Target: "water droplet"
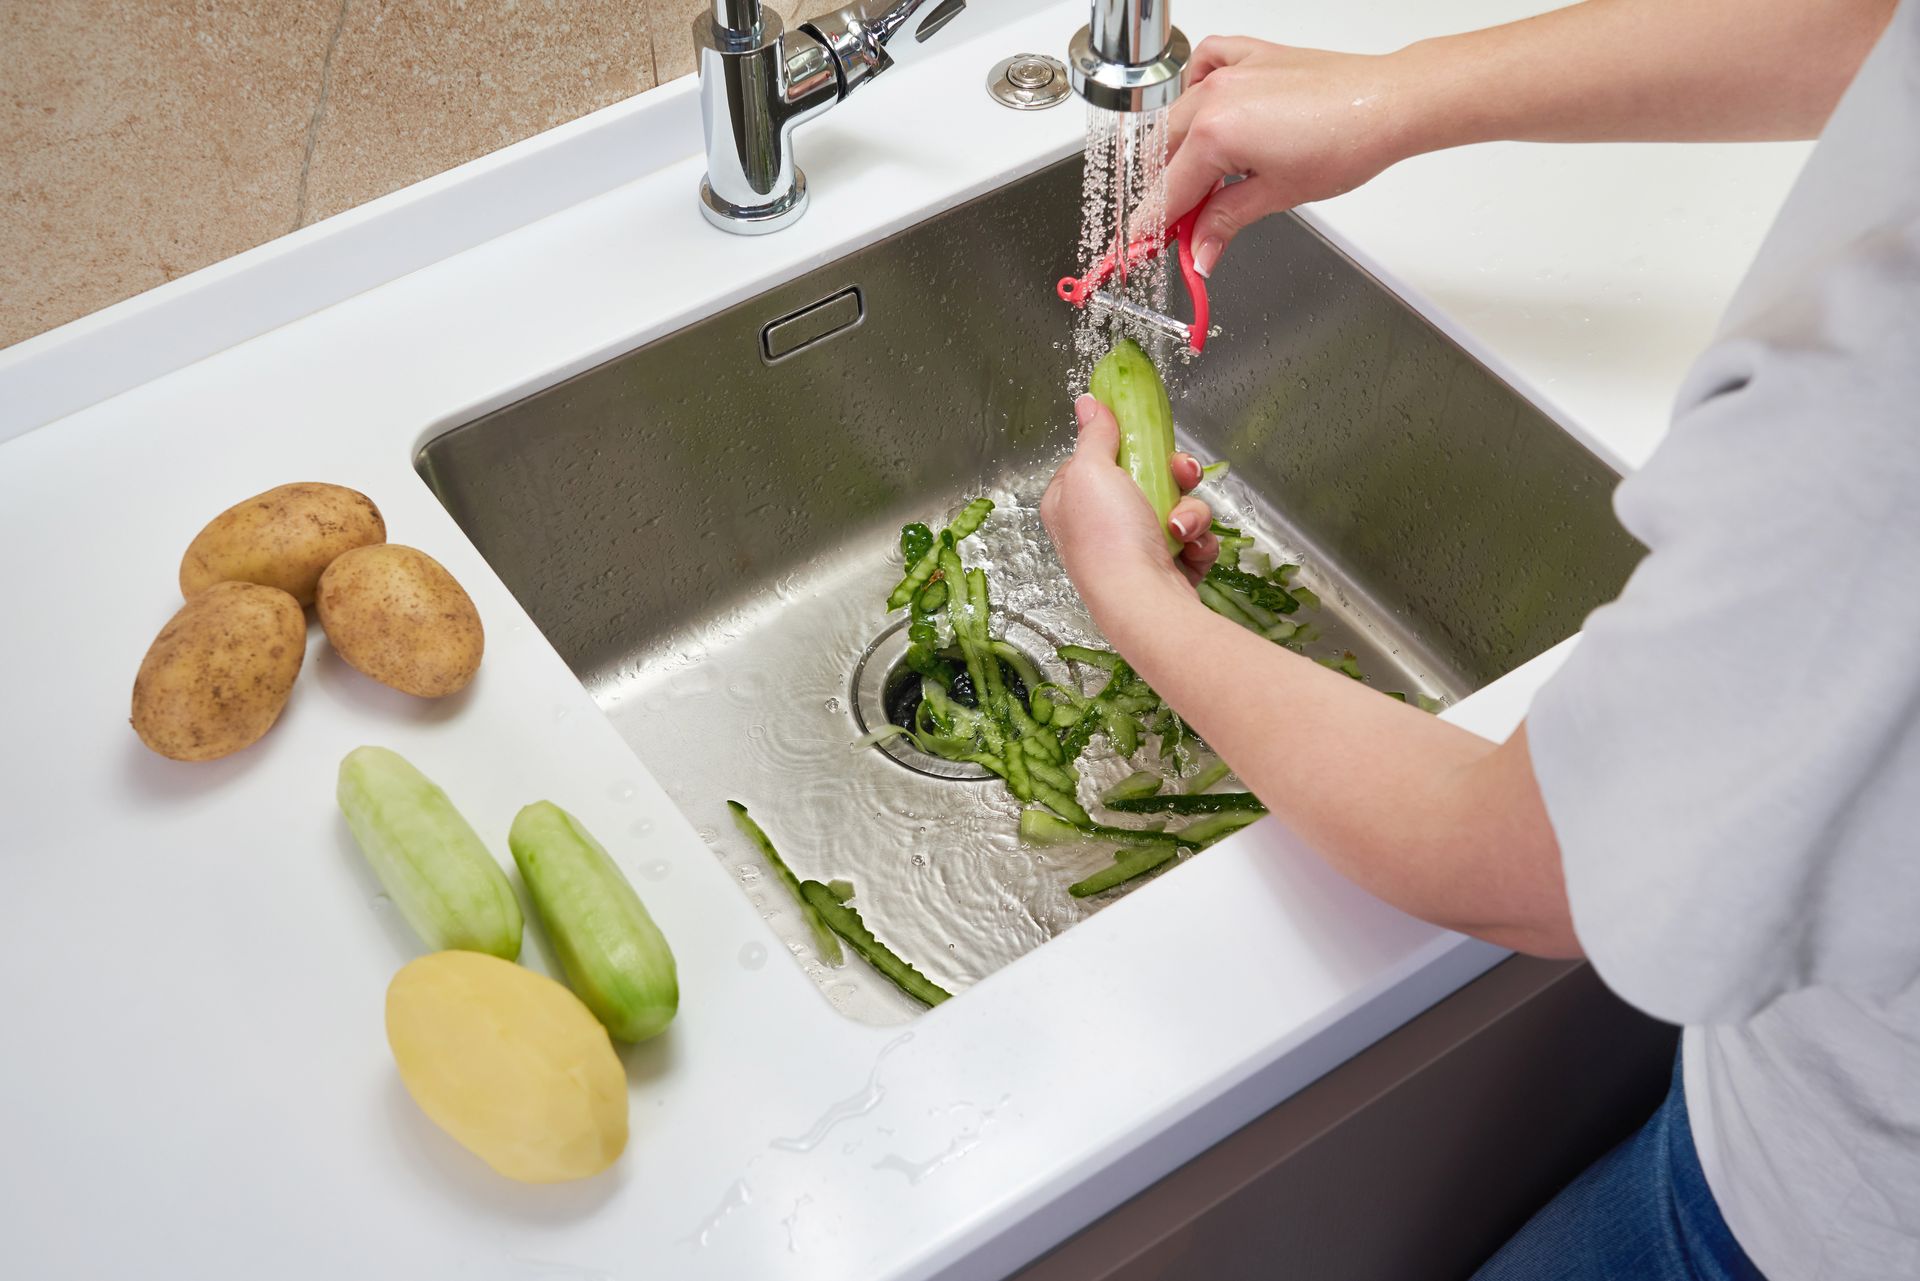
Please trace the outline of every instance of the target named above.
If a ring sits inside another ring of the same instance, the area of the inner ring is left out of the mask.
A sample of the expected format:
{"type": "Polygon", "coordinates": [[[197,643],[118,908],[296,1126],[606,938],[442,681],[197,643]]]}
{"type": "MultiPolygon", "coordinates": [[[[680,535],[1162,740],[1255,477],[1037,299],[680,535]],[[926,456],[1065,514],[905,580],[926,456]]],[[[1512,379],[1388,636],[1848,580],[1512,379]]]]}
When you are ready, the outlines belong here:
{"type": "Polygon", "coordinates": [[[384,893],[380,893],[373,896],[371,900],[371,906],[377,911],[386,911],[392,906],[390,897],[384,893]]]}
{"type": "Polygon", "coordinates": [[[644,878],[653,881],[660,881],[665,879],[671,871],[671,864],[666,859],[657,859],[641,865],[639,870],[644,878]]]}
{"type": "Polygon", "coordinates": [[[841,700],[836,697],[828,697],[824,702],[824,709],[830,713],[835,713],[839,711],[841,707],[841,700]]]}
{"type": "Polygon", "coordinates": [[[622,802],[630,801],[636,793],[636,786],[630,782],[617,782],[609,788],[609,794],[612,799],[622,802]]]}
{"type": "Polygon", "coordinates": [[[632,823],[629,829],[630,834],[636,837],[645,837],[653,831],[653,824],[651,820],[643,818],[632,823]]]}
{"type": "Polygon", "coordinates": [[[704,1220],[689,1237],[682,1238],[683,1242],[705,1247],[722,1221],[736,1211],[750,1205],[753,1199],[751,1189],[744,1179],[738,1179],[728,1189],[715,1211],[704,1220]]]}
{"type": "Polygon", "coordinates": [[[789,1215],[781,1221],[787,1232],[787,1246],[788,1252],[796,1255],[800,1252],[796,1240],[796,1235],[801,1209],[813,1201],[809,1195],[802,1194],[796,1199],[789,1215]]]}
{"type": "Polygon", "coordinates": [[[740,949],[738,956],[739,962],[744,969],[757,970],[763,967],[767,958],[767,951],[763,944],[756,942],[749,942],[740,949]]]}

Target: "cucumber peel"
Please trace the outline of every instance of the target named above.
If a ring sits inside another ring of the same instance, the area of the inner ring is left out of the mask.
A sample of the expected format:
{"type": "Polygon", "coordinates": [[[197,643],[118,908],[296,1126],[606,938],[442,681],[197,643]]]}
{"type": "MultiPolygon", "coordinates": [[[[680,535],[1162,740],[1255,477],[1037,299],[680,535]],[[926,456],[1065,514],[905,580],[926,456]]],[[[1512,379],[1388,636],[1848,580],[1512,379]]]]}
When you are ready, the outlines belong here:
{"type": "Polygon", "coordinates": [[[936,1005],[950,998],[951,994],[933,982],[876,938],[864,924],[858,912],[844,900],[852,897],[852,885],[841,880],[830,885],[808,879],[800,884],[800,893],[834,931],[877,970],[909,995],[929,1006],[936,1005]]]}
{"type": "Polygon", "coordinates": [[[1115,799],[1130,799],[1151,796],[1159,792],[1163,784],[1162,775],[1149,771],[1136,771],[1105,790],[1101,797],[1101,803],[1111,805],[1115,799]]]}
{"type": "Polygon", "coordinates": [[[1226,777],[1230,772],[1230,768],[1224,761],[1216,760],[1189,780],[1183,790],[1189,794],[1202,794],[1226,777]]]}
{"type": "Polygon", "coordinates": [[[1114,863],[1069,886],[1068,893],[1077,898],[1094,895],[1140,876],[1173,860],[1178,852],[1178,845],[1162,846],[1137,846],[1127,847],[1118,852],[1114,863]]]}
{"type": "Polygon", "coordinates": [[[837,966],[844,964],[844,954],[838,938],[817,909],[802,892],[802,883],[782,858],[769,837],[750,815],[744,804],[728,799],[727,804],[739,829],[752,841],[773,869],[777,877],[793,896],[814,938],[816,950],[827,964],[837,966]]]}
{"type": "Polygon", "coordinates": [[[1123,813],[1211,814],[1229,811],[1244,811],[1265,814],[1266,808],[1255,795],[1249,792],[1229,792],[1225,793],[1174,793],[1108,801],[1108,807],[1123,813]]]}

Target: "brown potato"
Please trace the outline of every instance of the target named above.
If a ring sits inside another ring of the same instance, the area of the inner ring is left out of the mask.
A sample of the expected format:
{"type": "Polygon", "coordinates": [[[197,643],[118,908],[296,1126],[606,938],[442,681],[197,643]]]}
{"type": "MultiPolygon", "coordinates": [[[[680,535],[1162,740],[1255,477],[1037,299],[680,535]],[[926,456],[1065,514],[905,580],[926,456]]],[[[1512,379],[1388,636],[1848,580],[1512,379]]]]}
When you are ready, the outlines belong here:
{"type": "Polygon", "coordinates": [[[275,587],[292,594],[302,606],[312,604],[320,575],[336,556],[355,548],[385,542],[386,528],[379,510],[363,493],[333,484],[303,482],[282,485],[239,503],[219,515],[194,538],[182,559],[178,585],[187,598],[221,581],[245,581],[275,587]]]}
{"type": "Polygon", "coordinates": [[[226,756],[255,742],[271,727],[283,709],[305,656],[306,616],[290,594],[277,588],[242,582],[222,582],[192,596],[149,646],[133,685],[131,723],[145,745],[163,756],[182,761],[204,761],[226,756]]]}
{"type": "Polygon", "coordinates": [[[329,640],[347,663],[381,683],[419,697],[442,697],[468,685],[481,661],[484,645],[482,622],[470,598],[448,571],[426,553],[402,545],[384,544],[353,549],[337,558],[321,576],[317,597],[318,614],[329,640]]]}

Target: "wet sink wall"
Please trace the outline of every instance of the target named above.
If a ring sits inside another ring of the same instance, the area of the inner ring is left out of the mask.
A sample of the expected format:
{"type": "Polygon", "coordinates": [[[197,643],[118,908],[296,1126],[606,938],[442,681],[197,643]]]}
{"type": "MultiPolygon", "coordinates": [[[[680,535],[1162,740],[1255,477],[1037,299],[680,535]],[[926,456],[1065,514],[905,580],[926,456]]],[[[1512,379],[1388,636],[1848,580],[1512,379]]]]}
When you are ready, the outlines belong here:
{"type": "MultiPolygon", "coordinates": [[[[1068,315],[1049,286],[1070,264],[1079,221],[1078,163],[1068,161],[437,438],[420,453],[423,476],[839,1009],[870,1022],[900,1021],[919,1008],[853,961],[839,971],[819,965],[787,900],[727,821],[726,798],[745,800],[803,876],[852,878],[868,925],[937,981],[957,991],[1102,906],[1064,893],[1107,855],[1022,849],[1012,835],[1016,811],[999,784],[930,779],[850,740],[879,719],[854,672],[891,623],[882,601],[899,572],[895,535],[903,520],[939,521],[981,491],[1001,504],[969,559],[993,571],[1001,627],[1042,660],[1052,641],[1097,641],[1052,558],[1034,508],[1047,477],[1070,442],[1068,315]],[[846,327],[775,361],[767,355],[836,322],[846,327]],[[829,299],[821,313],[789,326],[778,322],[829,299]]],[[[1573,633],[1588,610],[1615,594],[1640,552],[1610,516],[1611,471],[1297,220],[1284,217],[1241,236],[1213,289],[1219,333],[1200,362],[1175,379],[1175,418],[1189,449],[1234,464],[1215,505],[1305,572],[1322,598],[1326,649],[1352,649],[1375,685],[1455,700],[1573,633]]],[[[1083,796],[1126,767],[1098,760],[1083,796]]]]}

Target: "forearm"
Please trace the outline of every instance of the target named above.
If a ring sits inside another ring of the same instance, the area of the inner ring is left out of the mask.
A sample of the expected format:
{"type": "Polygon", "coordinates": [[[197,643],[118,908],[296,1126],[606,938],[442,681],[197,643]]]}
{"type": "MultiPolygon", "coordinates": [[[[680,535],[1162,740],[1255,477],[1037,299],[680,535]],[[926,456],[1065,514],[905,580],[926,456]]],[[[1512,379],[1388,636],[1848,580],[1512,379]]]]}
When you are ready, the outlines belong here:
{"type": "Polygon", "coordinates": [[[1401,150],[1409,155],[1467,143],[1507,139],[1533,141],[1679,141],[1790,139],[1815,137],[1894,10],[1896,0],[1587,0],[1522,21],[1415,44],[1397,54],[1398,119],[1405,134],[1401,150]]]}
{"type": "Polygon", "coordinates": [[[1523,734],[1500,746],[1366,687],[1212,614],[1188,593],[1170,589],[1163,598],[1096,612],[1113,643],[1271,808],[1338,870],[1385,901],[1424,919],[1538,955],[1577,955],[1555,841],[1532,778],[1523,734]]]}

